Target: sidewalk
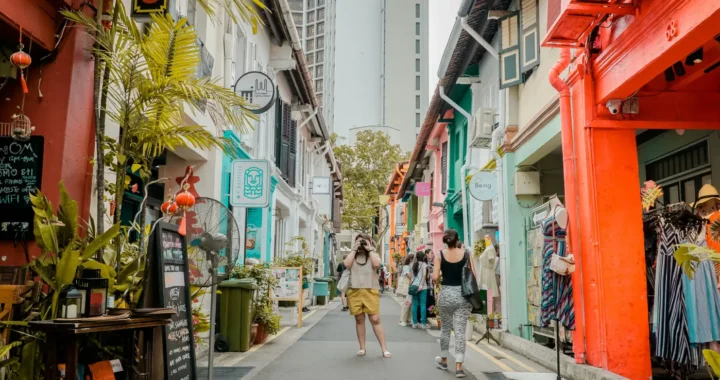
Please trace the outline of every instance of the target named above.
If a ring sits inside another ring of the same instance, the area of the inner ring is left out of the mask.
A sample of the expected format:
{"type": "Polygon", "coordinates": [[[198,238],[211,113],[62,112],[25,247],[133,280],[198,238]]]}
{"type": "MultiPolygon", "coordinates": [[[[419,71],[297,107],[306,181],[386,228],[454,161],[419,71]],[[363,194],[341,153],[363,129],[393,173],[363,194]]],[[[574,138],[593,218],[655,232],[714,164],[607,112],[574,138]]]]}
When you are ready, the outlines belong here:
{"type": "MultiPolygon", "coordinates": [[[[367,323],[367,356],[358,358],[355,354],[358,350],[353,318],[341,311],[339,301],[318,308],[310,315],[306,315],[303,328],[288,327],[263,346],[255,347],[246,353],[230,353],[216,354],[216,366],[235,371],[233,375],[223,376],[220,370],[216,370],[215,380],[250,380],[334,380],[338,379],[359,380],[373,379],[416,380],[454,379],[454,371],[445,372],[435,369],[434,359],[439,353],[439,330],[425,331],[397,325],[400,309],[392,295],[382,295],[381,300],[381,315],[389,349],[394,357],[390,359],[383,359],[369,323],[367,323]]],[[[468,342],[466,353],[466,365],[467,379],[555,379],[553,375],[539,365],[499,347],[468,342]]],[[[455,366],[450,357],[450,368],[455,366]]]]}

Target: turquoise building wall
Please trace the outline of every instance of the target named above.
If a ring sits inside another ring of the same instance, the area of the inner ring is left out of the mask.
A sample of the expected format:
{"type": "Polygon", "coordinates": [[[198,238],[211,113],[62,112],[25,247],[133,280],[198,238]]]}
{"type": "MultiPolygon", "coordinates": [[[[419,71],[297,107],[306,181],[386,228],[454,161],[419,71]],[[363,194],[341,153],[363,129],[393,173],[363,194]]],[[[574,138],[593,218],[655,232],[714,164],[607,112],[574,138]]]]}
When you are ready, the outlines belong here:
{"type": "MultiPolygon", "coordinates": [[[[449,146],[448,171],[448,184],[447,195],[445,199],[446,206],[445,219],[445,227],[456,229],[462,240],[464,235],[464,225],[463,221],[462,208],[468,204],[467,199],[461,199],[462,194],[462,190],[461,186],[465,186],[465,175],[461,171],[462,166],[466,163],[467,151],[468,119],[459,112],[455,111],[453,122],[448,123],[449,146]]],[[[454,93],[452,98],[457,102],[459,106],[468,112],[471,112],[472,102],[472,93],[469,86],[460,86],[457,97],[454,93]],[[456,98],[460,98],[459,102],[456,98]]]]}

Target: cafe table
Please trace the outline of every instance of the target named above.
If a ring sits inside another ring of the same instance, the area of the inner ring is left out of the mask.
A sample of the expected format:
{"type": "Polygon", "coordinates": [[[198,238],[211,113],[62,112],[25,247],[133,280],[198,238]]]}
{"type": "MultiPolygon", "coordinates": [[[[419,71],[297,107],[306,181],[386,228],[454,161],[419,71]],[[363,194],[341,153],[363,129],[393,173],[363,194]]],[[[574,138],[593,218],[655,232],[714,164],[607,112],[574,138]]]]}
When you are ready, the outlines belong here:
{"type": "MultiPolygon", "coordinates": [[[[137,318],[114,319],[87,321],[78,320],[66,321],[61,320],[39,321],[29,322],[30,327],[46,334],[46,346],[43,352],[45,367],[45,379],[53,380],[57,378],[58,353],[58,344],[65,348],[66,379],[76,379],[78,363],[78,336],[83,334],[115,332],[127,330],[136,333],[144,330],[144,340],[151,340],[153,336],[153,330],[169,324],[171,319],[161,318],[135,317],[137,318]]],[[[126,379],[130,379],[133,372],[134,339],[125,339],[123,356],[121,360],[126,379]]],[[[146,368],[146,373],[151,369],[146,368]]]]}

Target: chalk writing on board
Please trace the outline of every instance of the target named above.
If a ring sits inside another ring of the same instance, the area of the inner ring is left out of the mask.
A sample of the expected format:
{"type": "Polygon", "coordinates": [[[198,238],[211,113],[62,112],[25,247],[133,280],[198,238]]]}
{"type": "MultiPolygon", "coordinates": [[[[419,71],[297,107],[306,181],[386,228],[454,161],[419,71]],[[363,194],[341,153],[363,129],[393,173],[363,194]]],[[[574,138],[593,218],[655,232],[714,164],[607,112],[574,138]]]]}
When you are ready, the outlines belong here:
{"type": "MultiPolygon", "coordinates": [[[[34,214],[30,200],[30,194],[41,186],[43,159],[44,138],[40,136],[34,136],[28,141],[17,141],[8,137],[0,137],[0,239],[14,239],[16,232],[32,230],[32,222],[34,214]]],[[[31,234],[27,237],[32,238],[31,234]]]]}

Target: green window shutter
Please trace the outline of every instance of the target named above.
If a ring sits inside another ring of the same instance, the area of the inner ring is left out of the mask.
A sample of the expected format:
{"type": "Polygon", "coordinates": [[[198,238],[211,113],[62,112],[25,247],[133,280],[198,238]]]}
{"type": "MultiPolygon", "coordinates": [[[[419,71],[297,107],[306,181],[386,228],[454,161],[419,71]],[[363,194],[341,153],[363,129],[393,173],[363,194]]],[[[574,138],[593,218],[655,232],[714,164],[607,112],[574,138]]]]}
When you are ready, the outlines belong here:
{"type": "Polygon", "coordinates": [[[522,83],[522,76],[520,64],[520,45],[519,41],[520,19],[520,13],[516,12],[512,14],[501,18],[500,19],[501,49],[500,50],[500,89],[504,89],[522,83]]]}
{"type": "Polygon", "coordinates": [[[529,71],[536,67],[540,64],[540,53],[538,13],[538,4],[537,0],[522,0],[521,5],[521,17],[522,37],[521,41],[522,51],[522,72],[524,73],[529,71]]]}

